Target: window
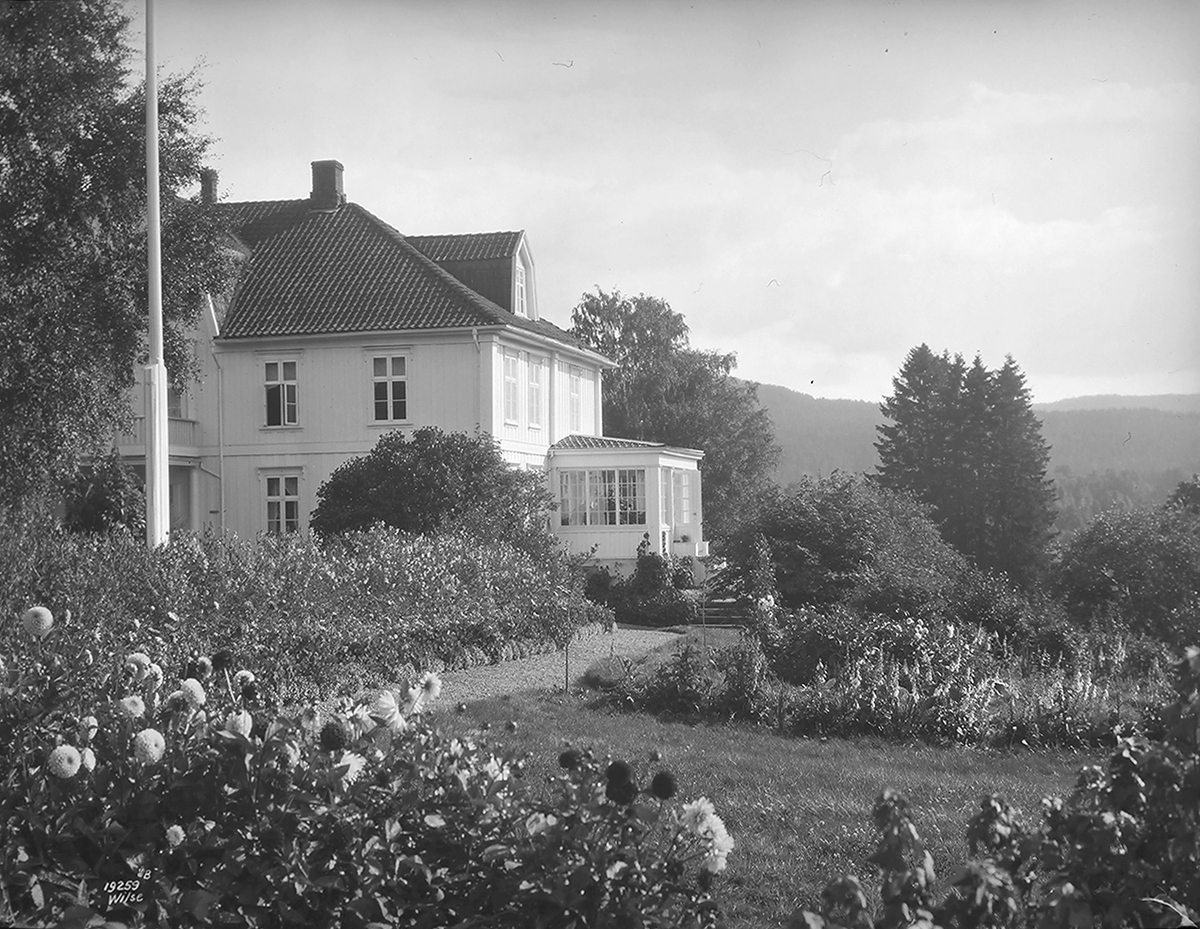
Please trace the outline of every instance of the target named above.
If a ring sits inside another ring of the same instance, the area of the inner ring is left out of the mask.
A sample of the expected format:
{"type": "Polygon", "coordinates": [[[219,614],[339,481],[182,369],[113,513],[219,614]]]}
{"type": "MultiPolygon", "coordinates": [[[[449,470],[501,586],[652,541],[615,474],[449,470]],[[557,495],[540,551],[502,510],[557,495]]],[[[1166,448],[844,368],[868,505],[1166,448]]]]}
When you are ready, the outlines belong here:
{"type": "Polygon", "coordinates": [[[407,420],[407,360],[405,356],[377,356],[372,358],[372,378],[373,418],[375,422],[401,422],[407,420]]]}
{"type": "Polygon", "coordinates": [[[528,422],[531,427],[540,427],[542,420],[542,359],[531,357],[529,362],[528,377],[528,422]]]}
{"type": "Polygon", "coordinates": [[[674,499],[674,524],[679,525],[688,525],[691,521],[691,484],[690,475],[686,470],[678,469],[673,469],[674,499]]]}
{"type": "Polygon", "coordinates": [[[591,469],[560,472],[560,523],[564,526],[603,525],[644,525],[646,521],[646,481],[644,469],[591,469]]]}
{"type": "Polygon", "coordinates": [[[167,396],[167,410],[168,418],[173,419],[180,419],[184,418],[184,394],[180,391],[173,387],[168,387],[167,396]]]}
{"type": "Polygon", "coordinates": [[[582,379],[580,369],[572,365],[569,370],[569,429],[575,433],[581,430],[582,411],[581,384],[582,379]]]}
{"type": "Polygon", "coordinates": [[[266,477],[266,494],[267,532],[274,534],[291,533],[299,530],[299,475],[274,475],[266,477]]]}
{"type": "Polygon", "coordinates": [[[620,525],[644,525],[646,521],[646,482],[644,469],[622,469],[617,472],[618,478],[618,521],[620,525]]]}
{"type": "Polygon", "coordinates": [[[524,266],[518,258],[515,268],[515,311],[518,315],[527,316],[525,272],[524,266]]]}
{"type": "Polygon", "coordinates": [[[293,361],[265,362],[266,426],[289,426],[298,424],[297,387],[297,363],[293,361]]]}
{"type": "Polygon", "coordinates": [[[586,525],[585,485],[586,481],[586,472],[580,470],[560,471],[560,511],[561,525],[566,526],[586,525]]]}
{"type": "Polygon", "coordinates": [[[519,406],[518,401],[518,366],[519,358],[517,353],[505,351],[503,365],[504,391],[503,395],[504,405],[504,417],[506,422],[514,423],[518,421],[519,406]]]}

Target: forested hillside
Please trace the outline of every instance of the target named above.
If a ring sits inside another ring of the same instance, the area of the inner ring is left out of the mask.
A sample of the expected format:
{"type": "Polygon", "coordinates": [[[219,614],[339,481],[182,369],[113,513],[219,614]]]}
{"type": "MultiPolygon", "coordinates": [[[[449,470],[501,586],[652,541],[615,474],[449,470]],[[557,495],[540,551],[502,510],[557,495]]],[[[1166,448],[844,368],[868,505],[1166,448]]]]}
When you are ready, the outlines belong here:
{"type": "MultiPolygon", "coordinates": [[[[1111,504],[1127,507],[1161,504],[1178,483],[1200,471],[1200,395],[1165,395],[1157,397],[1112,396],[1076,398],[1033,407],[1043,422],[1043,435],[1051,451],[1050,471],[1059,494],[1060,514],[1055,527],[1064,533],[1074,531],[1111,504]]],[[[757,396],[774,423],[777,442],[782,450],[775,479],[785,486],[806,475],[826,476],[836,469],[851,472],[874,471],[877,462],[875,426],[885,421],[876,402],[816,398],[784,387],[761,384],[757,396]]]]}

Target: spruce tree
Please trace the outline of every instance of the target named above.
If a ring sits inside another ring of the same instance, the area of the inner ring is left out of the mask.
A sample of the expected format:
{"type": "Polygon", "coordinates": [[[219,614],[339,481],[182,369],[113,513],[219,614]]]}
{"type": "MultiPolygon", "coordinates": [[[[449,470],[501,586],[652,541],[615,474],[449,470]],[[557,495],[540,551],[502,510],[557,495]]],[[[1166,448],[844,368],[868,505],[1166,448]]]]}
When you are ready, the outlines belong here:
{"type": "Polygon", "coordinates": [[[944,538],[981,568],[1005,572],[1014,583],[1027,588],[1035,582],[1043,566],[1054,516],[1052,483],[1045,478],[1049,453],[1041,436],[1041,423],[1033,414],[1023,374],[1010,356],[1002,369],[989,373],[978,355],[968,370],[960,356],[936,355],[924,343],[910,352],[893,384],[894,392],[880,407],[891,422],[877,427],[881,438],[876,444],[880,459],[876,477],[888,489],[908,491],[927,505],[944,538]]]}

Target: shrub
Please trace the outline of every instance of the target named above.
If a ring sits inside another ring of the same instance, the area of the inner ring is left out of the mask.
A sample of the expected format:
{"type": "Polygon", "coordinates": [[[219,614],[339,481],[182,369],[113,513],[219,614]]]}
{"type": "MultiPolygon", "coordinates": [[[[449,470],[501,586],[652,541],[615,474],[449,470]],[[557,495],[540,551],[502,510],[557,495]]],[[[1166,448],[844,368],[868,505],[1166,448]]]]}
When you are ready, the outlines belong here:
{"type": "Polygon", "coordinates": [[[770,579],[777,602],[788,608],[823,607],[838,603],[897,618],[937,610],[966,562],[943,541],[922,507],[906,495],[885,490],[865,479],[838,472],[818,481],[810,478],[768,497],[761,510],[727,546],[729,565],[719,578],[723,590],[751,600],[763,596],[763,542],[772,568],[770,579]]]}
{"type": "Polygon", "coordinates": [[[695,589],[690,561],[684,559],[666,558],[651,550],[647,533],[638,547],[635,570],[628,579],[614,579],[606,569],[590,572],[584,591],[591,600],[610,606],[619,622],[638,625],[659,627],[690,624],[699,620],[701,607],[699,591],[695,589]]]}
{"type": "Polygon", "coordinates": [[[145,533],[145,494],[141,483],[117,451],[113,451],[81,468],[66,489],[64,525],[72,532],[106,533],[123,528],[136,537],[145,533]]]}
{"type": "Polygon", "coordinates": [[[481,743],[442,736],[424,712],[441,690],[436,675],[426,674],[410,688],[376,690],[341,702],[330,715],[269,713],[251,672],[230,673],[220,655],[193,665],[203,675],[165,698],[151,656],[159,656],[166,681],[178,681],[183,668],[136,636],[145,648],[89,663],[63,646],[61,627],[42,640],[23,635],[16,651],[5,654],[0,718],[13,722],[0,759],[0,907],[21,923],[86,925],[116,916],[157,925],[330,926],[580,926],[713,927],[720,915],[709,890],[734,844],[708,800],[670,803],[679,785],[670,772],[657,771],[643,791],[634,764],[606,765],[587,750],[574,752],[546,794],[535,794],[521,783],[526,760],[497,754],[481,743]]]}
{"type": "Polygon", "coordinates": [[[1155,636],[1176,648],[1200,638],[1200,516],[1181,504],[1123,512],[1114,508],[1104,512],[1066,545],[1053,581],[1074,621],[1087,626],[1104,617],[1117,617],[1132,632],[1155,636]]]}
{"type": "Polygon", "coordinates": [[[317,491],[318,505],[310,520],[313,531],[330,535],[366,529],[380,522],[404,531],[426,533],[445,527],[461,527],[488,541],[506,541],[541,553],[554,543],[546,520],[553,502],[540,471],[518,471],[504,460],[497,441],[488,434],[445,433],[435,427],[422,427],[409,438],[401,431],[386,432],[368,455],[346,461],[317,491]]]}

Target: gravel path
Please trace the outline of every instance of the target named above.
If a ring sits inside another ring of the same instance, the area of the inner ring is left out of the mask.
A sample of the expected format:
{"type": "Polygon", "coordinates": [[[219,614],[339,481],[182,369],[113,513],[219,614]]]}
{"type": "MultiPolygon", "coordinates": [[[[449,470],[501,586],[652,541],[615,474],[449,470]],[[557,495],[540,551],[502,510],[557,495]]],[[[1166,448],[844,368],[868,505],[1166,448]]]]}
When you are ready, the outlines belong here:
{"type": "MultiPolygon", "coordinates": [[[[446,671],[441,674],[443,689],[440,701],[449,705],[534,690],[562,689],[564,679],[564,652],[558,651],[533,657],[462,670],[446,671]]],[[[677,638],[677,632],[619,627],[615,632],[595,635],[573,642],[569,649],[570,675],[573,686],[578,684],[583,673],[594,661],[613,655],[629,658],[640,658],[652,650],[677,638]]]]}

